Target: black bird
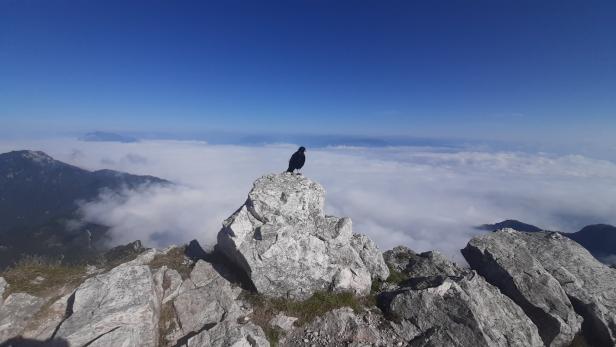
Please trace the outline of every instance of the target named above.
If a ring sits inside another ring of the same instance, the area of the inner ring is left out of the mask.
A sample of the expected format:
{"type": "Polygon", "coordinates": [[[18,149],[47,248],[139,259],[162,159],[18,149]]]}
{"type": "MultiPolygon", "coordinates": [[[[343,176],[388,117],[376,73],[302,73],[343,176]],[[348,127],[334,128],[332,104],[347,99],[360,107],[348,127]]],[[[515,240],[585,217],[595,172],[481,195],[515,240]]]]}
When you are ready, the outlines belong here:
{"type": "Polygon", "coordinates": [[[293,173],[296,170],[298,170],[302,168],[305,162],[305,147],[302,146],[292,155],[289,161],[289,166],[287,170],[287,172],[293,173]]]}

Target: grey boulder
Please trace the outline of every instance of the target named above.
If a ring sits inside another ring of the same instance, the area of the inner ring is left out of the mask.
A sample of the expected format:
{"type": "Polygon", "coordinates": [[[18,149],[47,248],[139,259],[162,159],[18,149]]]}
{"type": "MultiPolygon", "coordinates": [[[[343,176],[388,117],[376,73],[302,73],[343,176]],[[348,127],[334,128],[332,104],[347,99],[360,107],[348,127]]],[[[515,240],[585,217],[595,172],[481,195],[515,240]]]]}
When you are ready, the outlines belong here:
{"type": "Polygon", "coordinates": [[[395,246],[392,250],[388,250],[383,253],[384,262],[394,270],[399,272],[403,272],[407,271],[407,267],[409,264],[412,257],[416,256],[416,253],[412,250],[405,246],[395,246]]]}
{"type": "Polygon", "coordinates": [[[523,233],[508,228],[473,238],[462,252],[470,265],[520,305],[537,325],[546,345],[559,346],[567,346],[580,330],[582,320],[578,315],[582,316],[585,335],[591,344],[597,346],[612,346],[616,344],[616,271],[595,259],[586,249],[568,238],[553,232],[523,233]]]}
{"type": "Polygon", "coordinates": [[[192,332],[199,332],[224,320],[234,321],[240,316],[240,309],[235,300],[239,293],[239,287],[237,291],[231,287],[230,283],[219,275],[210,263],[199,260],[195,265],[190,275],[190,278],[184,281],[179,288],[179,293],[173,301],[174,310],[179,321],[183,334],[186,335],[192,332]]]}
{"type": "Polygon", "coordinates": [[[131,265],[123,264],[107,272],[88,279],[77,288],[68,309],[70,315],[60,326],[55,337],[65,338],[71,345],[82,346],[156,346],[158,342],[158,324],[160,308],[159,296],[155,282],[148,266],[144,265],[131,265]]]}
{"type": "Polygon", "coordinates": [[[406,332],[409,346],[444,346],[448,345],[463,346],[543,346],[535,325],[515,303],[473,271],[461,269],[437,252],[429,252],[418,254],[402,249],[397,249],[386,258],[394,257],[400,263],[391,267],[403,268],[409,279],[396,290],[382,293],[380,297],[381,305],[386,312],[406,326],[402,330],[406,332]],[[407,264],[403,267],[401,258],[406,258],[407,264]]]}
{"type": "Polygon", "coordinates": [[[389,272],[377,247],[365,236],[353,234],[351,219],[324,215],[325,191],[321,185],[300,175],[284,173],[275,175],[266,175],[255,181],[244,205],[225,221],[219,234],[217,248],[237,265],[248,275],[258,292],[271,297],[289,297],[303,299],[318,291],[350,291],[361,295],[369,293],[372,279],[386,279],[389,272]]]}

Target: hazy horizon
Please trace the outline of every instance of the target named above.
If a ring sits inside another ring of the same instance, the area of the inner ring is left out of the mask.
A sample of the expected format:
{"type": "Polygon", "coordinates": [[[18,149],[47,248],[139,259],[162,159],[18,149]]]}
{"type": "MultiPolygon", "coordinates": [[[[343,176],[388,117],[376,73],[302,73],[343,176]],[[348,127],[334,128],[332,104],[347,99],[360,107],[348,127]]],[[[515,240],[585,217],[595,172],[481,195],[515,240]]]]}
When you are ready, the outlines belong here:
{"type": "MultiPolygon", "coordinates": [[[[367,147],[332,146],[317,148],[308,147],[306,167],[302,170],[305,176],[322,184],[327,192],[325,213],[352,218],[355,232],[367,234],[384,250],[401,244],[417,251],[440,250],[457,261],[463,262],[458,251],[474,235],[485,232],[474,228],[481,224],[516,219],[551,230],[574,232],[586,225],[602,223],[615,224],[616,193],[613,183],[616,179],[616,163],[579,155],[436,146],[401,146],[367,147]]],[[[205,245],[213,245],[222,221],[243,203],[255,179],[265,174],[282,172],[291,153],[297,148],[297,144],[244,145],[230,144],[211,144],[201,141],[171,140],[144,140],[130,143],[81,141],[74,138],[16,141],[0,140],[0,153],[21,149],[42,150],[57,159],[89,170],[108,169],[168,179],[178,185],[117,193],[104,192],[95,200],[81,205],[84,220],[110,226],[114,244],[126,243],[139,239],[149,246],[163,247],[170,244],[181,244],[195,238],[205,245]]]]}

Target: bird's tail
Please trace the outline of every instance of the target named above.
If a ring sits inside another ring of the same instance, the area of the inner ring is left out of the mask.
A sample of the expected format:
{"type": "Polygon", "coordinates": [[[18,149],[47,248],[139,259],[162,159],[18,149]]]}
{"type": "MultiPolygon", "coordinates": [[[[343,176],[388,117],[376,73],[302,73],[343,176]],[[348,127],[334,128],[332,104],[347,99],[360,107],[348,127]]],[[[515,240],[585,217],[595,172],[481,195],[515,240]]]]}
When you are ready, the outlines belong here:
{"type": "Polygon", "coordinates": [[[286,172],[292,173],[294,170],[293,169],[289,167],[286,172]]]}

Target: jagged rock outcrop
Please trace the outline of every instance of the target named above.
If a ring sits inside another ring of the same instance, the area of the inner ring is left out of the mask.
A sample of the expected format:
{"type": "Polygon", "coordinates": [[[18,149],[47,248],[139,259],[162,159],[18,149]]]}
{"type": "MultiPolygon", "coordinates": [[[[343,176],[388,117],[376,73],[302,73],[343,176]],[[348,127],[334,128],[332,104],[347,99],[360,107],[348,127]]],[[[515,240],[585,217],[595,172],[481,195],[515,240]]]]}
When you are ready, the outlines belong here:
{"type": "Polygon", "coordinates": [[[616,342],[616,271],[599,262],[585,249],[573,241],[557,233],[549,232],[523,233],[510,229],[504,229],[493,233],[478,236],[472,239],[462,251],[469,264],[489,281],[498,287],[520,305],[537,326],[546,345],[555,346],[567,346],[579,331],[583,319],[583,328],[584,334],[594,346],[613,346],[616,342]]]}
{"type": "Polygon", "coordinates": [[[140,344],[144,346],[154,346],[157,340],[158,322],[160,308],[155,283],[150,270],[146,265],[121,265],[108,272],[88,279],[76,289],[71,304],[68,309],[71,314],[60,326],[55,336],[66,339],[71,345],[108,346],[116,345],[135,346],[140,344]]]}
{"type": "Polygon", "coordinates": [[[437,252],[429,252],[417,254],[406,248],[399,247],[386,254],[385,258],[393,260],[390,266],[395,269],[401,269],[408,278],[397,290],[382,293],[380,297],[382,308],[394,318],[401,321],[402,326],[399,330],[407,334],[408,346],[543,346],[536,327],[520,308],[511,300],[473,271],[461,269],[437,252]]]}
{"type": "Polygon", "coordinates": [[[184,335],[194,332],[199,332],[205,327],[209,325],[213,326],[224,320],[234,321],[241,315],[241,311],[235,300],[240,292],[240,288],[232,288],[229,282],[220,276],[209,263],[199,260],[195,265],[190,275],[190,278],[185,280],[181,285],[179,289],[179,293],[173,301],[174,308],[184,335]]]}
{"type": "Polygon", "coordinates": [[[403,273],[411,279],[417,281],[418,279],[435,277],[462,276],[465,272],[440,253],[436,251],[426,252],[419,254],[404,246],[398,246],[393,249],[384,252],[383,256],[387,264],[395,270],[403,273]]]}
{"type": "Polygon", "coordinates": [[[175,270],[165,270],[165,281],[163,302],[169,302],[172,306],[173,316],[169,318],[175,323],[176,329],[168,332],[167,336],[162,336],[168,345],[177,346],[200,347],[244,346],[267,347],[269,343],[263,331],[260,327],[240,319],[250,313],[240,306],[238,296],[242,291],[241,287],[234,286],[217,271],[212,264],[199,259],[195,264],[188,278],[182,281],[175,270]]]}
{"type": "Polygon", "coordinates": [[[385,279],[389,272],[380,253],[372,241],[361,235],[353,234],[351,219],[323,215],[325,193],[322,186],[300,175],[285,173],[264,176],[256,181],[244,205],[223,223],[223,227],[219,233],[217,248],[240,267],[248,275],[258,292],[268,296],[277,297],[286,296],[296,298],[305,298],[317,291],[331,290],[338,291],[350,291],[360,294],[368,294],[373,278],[385,279]]]}
{"type": "MultiPolygon", "coordinates": [[[[43,341],[56,338],[72,346],[78,345],[102,346],[115,344],[153,346],[157,343],[157,331],[159,296],[150,269],[146,264],[162,251],[150,250],[133,258],[120,257],[127,262],[111,269],[99,269],[94,266],[88,266],[79,274],[72,266],[52,265],[57,268],[48,276],[65,276],[66,283],[58,283],[58,278],[48,278],[55,285],[48,287],[46,278],[36,275],[33,279],[27,277],[28,272],[12,277],[20,286],[8,286],[9,290],[18,290],[25,287],[33,293],[21,292],[11,293],[0,308],[0,342],[6,339],[21,336],[25,338],[43,341]],[[80,276],[81,282],[74,283],[80,276]]],[[[26,266],[25,271],[40,265],[45,269],[47,265],[34,263],[26,266]]],[[[13,273],[21,271],[17,268],[13,273]]]]}
{"type": "Polygon", "coordinates": [[[410,259],[416,256],[416,253],[412,250],[405,246],[395,246],[392,250],[388,250],[383,253],[383,258],[387,265],[395,271],[402,272],[407,271],[407,265],[409,265],[410,259]]]}
{"type": "MultiPolygon", "coordinates": [[[[132,347],[181,346],[205,347],[214,346],[269,346],[262,328],[242,318],[250,314],[238,298],[242,289],[222,276],[212,263],[201,260],[194,262],[183,254],[183,248],[171,247],[163,250],[150,249],[144,250],[133,259],[121,257],[125,262],[113,268],[103,268],[84,271],[81,283],[69,284],[33,295],[26,293],[10,293],[0,305],[0,344],[10,339],[11,343],[25,343],[21,336],[32,341],[58,341],[63,346],[121,346],[132,347]]],[[[11,289],[10,285],[0,276],[0,294],[11,289]]]]}

